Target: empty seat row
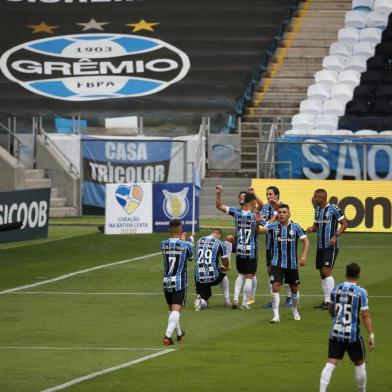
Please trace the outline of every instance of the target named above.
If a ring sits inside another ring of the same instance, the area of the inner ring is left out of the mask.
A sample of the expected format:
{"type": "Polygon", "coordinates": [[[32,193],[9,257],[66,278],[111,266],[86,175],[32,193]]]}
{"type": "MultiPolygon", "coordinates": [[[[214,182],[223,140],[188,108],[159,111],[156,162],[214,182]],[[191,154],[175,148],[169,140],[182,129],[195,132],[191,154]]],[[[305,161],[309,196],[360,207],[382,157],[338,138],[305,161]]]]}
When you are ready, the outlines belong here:
{"type": "Polygon", "coordinates": [[[359,29],[351,27],[346,27],[339,30],[338,35],[338,41],[345,42],[352,44],[359,42],[367,42],[376,44],[381,41],[382,31],[378,28],[371,27],[369,28],[359,29]]]}
{"type": "Polygon", "coordinates": [[[313,115],[301,113],[293,116],[291,126],[292,124],[292,129],[311,130],[336,130],[338,126],[338,116],[334,115],[323,115],[325,114],[315,116],[313,115]]]}
{"type": "Polygon", "coordinates": [[[375,27],[385,29],[388,24],[388,17],[389,13],[378,11],[373,11],[366,13],[359,11],[354,10],[352,11],[348,11],[345,16],[345,27],[363,28],[370,27],[375,27]]]}
{"type": "Polygon", "coordinates": [[[340,40],[331,44],[329,52],[330,55],[338,55],[347,57],[353,55],[361,55],[368,58],[373,56],[375,53],[375,47],[378,42],[367,42],[369,41],[352,43],[345,41],[340,40]]]}
{"type": "Polygon", "coordinates": [[[392,106],[390,100],[379,99],[371,101],[359,99],[354,99],[347,103],[345,111],[346,115],[353,115],[361,117],[368,116],[392,116],[392,106]]]}
{"type": "Polygon", "coordinates": [[[380,12],[390,13],[392,10],[392,0],[353,0],[352,3],[352,9],[355,10],[364,12],[368,12],[373,10],[382,11],[380,12]]]}
{"type": "Polygon", "coordinates": [[[340,129],[332,131],[324,130],[311,130],[307,131],[298,129],[292,129],[285,132],[285,136],[329,136],[333,137],[346,136],[356,136],[360,137],[375,136],[379,137],[392,138],[392,130],[388,130],[379,132],[372,130],[359,130],[354,132],[350,130],[340,129]]]}
{"type": "Polygon", "coordinates": [[[340,83],[336,84],[331,87],[323,83],[317,83],[309,86],[307,91],[307,95],[309,99],[314,99],[322,101],[325,101],[329,99],[335,99],[344,101],[348,101],[352,99],[355,86],[351,84],[340,83]]]}
{"type": "Polygon", "coordinates": [[[387,130],[392,130],[392,117],[376,116],[371,116],[361,117],[350,115],[346,115],[339,118],[338,124],[338,129],[349,129],[355,131],[366,129],[371,129],[379,132],[387,130]]]}
{"type": "Polygon", "coordinates": [[[327,114],[340,116],[344,115],[347,101],[338,99],[334,99],[323,101],[313,99],[309,99],[301,102],[300,107],[300,113],[314,115],[327,114]]]}

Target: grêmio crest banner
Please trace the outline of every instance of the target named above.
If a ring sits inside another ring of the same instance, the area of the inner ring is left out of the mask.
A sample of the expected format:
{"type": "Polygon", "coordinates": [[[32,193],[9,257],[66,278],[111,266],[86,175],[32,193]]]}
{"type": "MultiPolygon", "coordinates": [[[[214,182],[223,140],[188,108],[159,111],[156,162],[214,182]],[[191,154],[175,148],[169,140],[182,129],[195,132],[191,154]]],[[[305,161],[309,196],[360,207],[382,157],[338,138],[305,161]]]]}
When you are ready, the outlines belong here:
{"type": "Polygon", "coordinates": [[[213,1],[155,0],[0,0],[0,106],[2,112],[37,113],[44,112],[94,114],[135,113],[139,114],[154,113],[156,121],[179,115],[219,113],[233,109],[236,101],[242,94],[269,42],[274,36],[289,8],[291,0],[217,0],[213,1]]]}

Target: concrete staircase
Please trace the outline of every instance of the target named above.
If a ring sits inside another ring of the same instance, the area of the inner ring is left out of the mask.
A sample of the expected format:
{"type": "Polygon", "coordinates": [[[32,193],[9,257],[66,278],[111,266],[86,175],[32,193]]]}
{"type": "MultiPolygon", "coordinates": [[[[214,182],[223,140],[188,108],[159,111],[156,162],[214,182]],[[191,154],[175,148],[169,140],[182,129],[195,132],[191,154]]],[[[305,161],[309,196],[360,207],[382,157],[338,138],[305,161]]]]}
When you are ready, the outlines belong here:
{"type": "Polygon", "coordinates": [[[29,170],[25,170],[25,188],[28,189],[41,188],[45,188],[50,187],[51,189],[50,208],[49,217],[59,217],[76,216],[77,212],[75,208],[66,205],[66,198],[59,196],[59,192],[58,188],[51,188],[51,179],[45,177],[45,173],[43,169],[31,169],[29,170]]]}
{"type": "Polygon", "coordinates": [[[258,89],[254,93],[251,103],[242,119],[241,132],[241,165],[242,169],[255,173],[256,168],[257,150],[255,140],[259,139],[261,133],[267,133],[275,116],[282,116],[287,130],[293,115],[298,113],[300,102],[305,99],[308,86],[314,82],[314,73],[322,69],[322,60],[328,53],[330,44],[337,40],[338,30],[343,27],[345,14],[351,8],[352,0],[314,0],[303,2],[300,6],[297,17],[293,18],[290,25],[290,30],[285,33],[261,83],[258,89]]]}

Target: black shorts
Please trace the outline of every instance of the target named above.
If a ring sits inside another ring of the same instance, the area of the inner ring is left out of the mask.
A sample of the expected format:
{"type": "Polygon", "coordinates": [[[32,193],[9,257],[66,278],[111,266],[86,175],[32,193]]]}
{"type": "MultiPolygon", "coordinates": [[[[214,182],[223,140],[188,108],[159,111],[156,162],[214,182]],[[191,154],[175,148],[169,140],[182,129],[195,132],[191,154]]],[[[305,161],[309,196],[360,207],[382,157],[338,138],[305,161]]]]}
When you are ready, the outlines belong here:
{"type": "Polygon", "coordinates": [[[358,339],[356,342],[349,343],[351,342],[339,342],[334,339],[329,339],[328,358],[339,359],[339,360],[343,359],[346,350],[352,362],[363,361],[366,357],[365,346],[361,335],[358,339]]]}
{"type": "Polygon", "coordinates": [[[283,284],[283,280],[286,284],[295,285],[299,285],[300,283],[298,269],[291,269],[283,268],[276,266],[271,266],[270,281],[271,285],[272,284],[276,282],[283,284]]]}
{"type": "Polygon", "coordinates": [[[236,265],[238,273],[243,274],[256,274],[257,270],[257,258],[242,258],[238,256],[236,258],[236,265]]]}
{"type": "Polygon", "coordinates": [[[170,305],[176,304],[177,305],[185,306],[187,289],[182,289],[184,290],[168,292],[165,291],[164,293],[166,300],[167,304],[170,305]]]}
{"type": "Polygon", "coordinates": [[[234,244],[232,244],[232,253],[236,253],[237,240],[237,236],[233,236],[234,238],[234,244]]]}
{"type": "Polygon", "coordinates": [[[195,282],[196,288],[196,293],[201,296],[200,297],[206,301],[212,296],[212,292],[211,287],[217,285],[221,283],[226,274],[225,272],[220,271],[219,277],[215,281],[206,283],[195,282]]]}
{"type": "Polygon", "coordinates": [[[328,267],[333,268],[339,251],[339,249],[331,247],[332,248],[319,248],[317,249],[316,258],[316,269],[320,270],[324,267],[328,267]]]}
{"type": "Polygon", "coordinates": [[[266,263],[267,267],[270,267],[271,265],[272,256],[272,252],[271,249],[266,249],[266,263]]]}

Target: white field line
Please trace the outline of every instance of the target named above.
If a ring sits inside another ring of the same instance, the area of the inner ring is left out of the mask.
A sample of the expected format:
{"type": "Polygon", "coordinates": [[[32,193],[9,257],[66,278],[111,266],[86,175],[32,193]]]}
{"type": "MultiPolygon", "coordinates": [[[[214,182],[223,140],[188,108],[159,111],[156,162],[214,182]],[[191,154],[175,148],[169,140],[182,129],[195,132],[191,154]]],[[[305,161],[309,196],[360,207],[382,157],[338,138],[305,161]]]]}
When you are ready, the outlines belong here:
{"type": "Polygon", "coordinates": [[[71,386],[103,375],[109,373],[126,368],[127,368],[154,358],[157,357],[168,354],[176,350],[173,349],[166,349],[155,353],[121,364],[92,373],[86,375],[69,381],[65,383],[56,386],[42,391],[40,392],[53,392],[63,390],[71,386]]]}
{"type": "MultiPolygon", "coordinates": [[[[72,295],[77,295],[84,296],[82,295],[91,296],[162,296],[164,292],[67,292],[45,291],[26,291],[22,292],[12,292],[8,294],[31,295],[61,295],[65,296],[72,295]]],[[[388,299],[392,298],[392,295],[370,295],[369,298],[384,298],[388,299]]],[[[302,294],[301,292],[301,297],[318,297],[322,294],[302,294]]],[[[270,297],[270,294],[256,294],[256,297],[270,297]]],[[[213,296],[223,296],[223,294],[219,293],[214,293],[213,296]]],[[[196,295],[196,293],[192,292],[188,292],[188,295],[196,295]]]]}
{"type": "Polygon", "coordinates": [[[125,264],[130,262],[135,261],[146,259],[161,254],[161,252],[153,253],[129,259],[119,261],[107,264],[100,265],[86,269],[77,271],[59,276],[58,277],[42,281],[13,288],[0,291],[0,295],[5,294],[16,292],[30,288],[52,283],[70,278],[79,275],[102,269],[108,268],[119,265],[125,264]]]}
{"type": "Polygon", "coordinates": [[[59,350],[70,351],[162,351],[162,348],[147,348],[125,347],[59,347],[37,346],[0,346],[0,350],[51,350],[55,351],[59,350]]]}

